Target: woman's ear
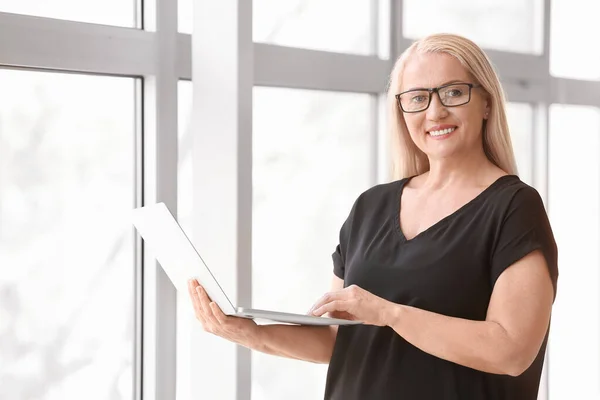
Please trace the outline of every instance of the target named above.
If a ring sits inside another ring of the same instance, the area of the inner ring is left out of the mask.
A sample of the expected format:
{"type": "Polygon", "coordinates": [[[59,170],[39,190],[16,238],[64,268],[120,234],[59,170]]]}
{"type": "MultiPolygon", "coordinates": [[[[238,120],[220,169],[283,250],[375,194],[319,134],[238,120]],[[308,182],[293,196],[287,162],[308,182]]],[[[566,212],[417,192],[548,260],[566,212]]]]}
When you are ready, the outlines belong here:
{"type": "Polygon", "coordinates": [[[491,111],[490,102],[489,98],[488,98],[484,100],[484,112],[483,117],[486,121],[488,119],[491,111]]]}

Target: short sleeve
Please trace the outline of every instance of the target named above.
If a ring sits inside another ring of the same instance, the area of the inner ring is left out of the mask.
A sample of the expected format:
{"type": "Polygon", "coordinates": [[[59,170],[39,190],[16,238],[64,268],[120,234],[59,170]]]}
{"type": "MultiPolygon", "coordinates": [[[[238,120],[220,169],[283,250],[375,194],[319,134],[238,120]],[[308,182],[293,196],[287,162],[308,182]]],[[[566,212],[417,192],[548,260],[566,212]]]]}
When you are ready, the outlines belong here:
{"type": "Polygon", "coordinates": [[[357,201],[355,202],[347,218],[340,229],[339,236],[339,243],[332,255],[334,274],[341,279],[344,279],[345,275],[345,267],[348,244],[356,210],[357,201]]]}
{"type": "Polygon", "coordinates": [[[342,253],[341,246],[338,244],[333,254],[332,253],[333,265],[333,269],[334,273],[338,278],[343,279],[344,279],[345,271],[345,266],[344,257],[342,253]]]}
{"type": "Polygon", "coordinates": [[[492,257],[491,282],[492,288],[501,274],[510,266],[533,251],[540,250],[545,257],[554,289],[554,297],[556,297],[558,274],[557,248],[551,226],[540,195],[534,188],[527,186],[516,192],[510,203],[502,221],[495,243],[492,257]]]}

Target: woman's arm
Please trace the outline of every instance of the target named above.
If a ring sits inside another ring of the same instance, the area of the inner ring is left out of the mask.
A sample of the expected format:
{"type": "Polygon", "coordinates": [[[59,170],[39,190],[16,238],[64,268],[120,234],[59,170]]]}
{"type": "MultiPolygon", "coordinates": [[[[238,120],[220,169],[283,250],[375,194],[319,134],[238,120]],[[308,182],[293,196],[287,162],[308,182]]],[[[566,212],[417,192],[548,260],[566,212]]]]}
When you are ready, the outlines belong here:
{"type": "Polygon", "coordinates": [[[553,288],[544,256],[537,250],[525,257],[508,268],[498,279],[493,291],[485,321],[474,321],[450,317],[403,305],[395,305],[390,309],[389,324],[396,332],[413,345],[437,357],[485,372],[518,376],[532,364],[538,353],[548,328],[553,300],[553,288]]]}
{"type": "Polygon", "coordinates": [[[317,363],[328,364],[331,358],[335,341],[335,336],[337,331],[328,326],[308,326],[286,325],[266,325],[264,326],[258,326],[258,331],[252,343],[247,347],[267,354],[317,363]]]}
{"type": "MultiPolygon", "coordinates": [[[[337,326],[262,325],[257,325],[251,320],[226,316],[215,303],[210,301],[207,295],[197,283],[197,281],[190,284],[190,292],[197,318],[201,323],[204,330],[251,349],[272,355],[318,363],[329,363],[333,350],[337,333],[337,326]]],[[[343,289],[343,281],[334,275],[331,287],[332,291],[337,291],[343,289]]]]}
{"type": "Polygon", "coordinates": [[[554,290],[545,259],[540,251],[534,251],[506,269],[497,280],[493,291],[485,321],[475,321],[447,316],[387,301],[355,286],[351,286],[340,291],[326,294],[314,307],[313,315],[321,315],[326,312],[344,311],[350,313],[352,317],[373,325],[388,326],[410,343],[427,353],[455,363],[485,372],[518,376],[530,366],[538,353],[548,328],[554,295],[554,290]]]}

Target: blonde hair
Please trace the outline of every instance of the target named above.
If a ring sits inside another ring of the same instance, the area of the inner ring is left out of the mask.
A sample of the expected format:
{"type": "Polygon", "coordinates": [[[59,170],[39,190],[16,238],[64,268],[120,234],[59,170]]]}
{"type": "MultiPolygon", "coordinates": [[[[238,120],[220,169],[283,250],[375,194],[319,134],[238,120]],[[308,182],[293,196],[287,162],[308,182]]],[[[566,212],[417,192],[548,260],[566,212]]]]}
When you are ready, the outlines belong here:
{"type": "Polygon", "coordinates": [[[415,42],[399,56],[390,75],[388,90],[389,129],[391,144],[392,169],[391,173],[394,180],[423,173],[429,171],[429,161],[426,155],[415,145],[410,136],[402,112],[399,108],[395,95],[399,87],[407,60],[414,54],[435,53],[445,53],[456,58],[482,87],[489,96],[490,104],[490,114],[483,128],[483,148],[488,159],[497,166],[509,174],[517,174],[517,170],[505,110],[505,96],[498,77],[490,61],[484,52],[473,42],[461,36],[450,34],[433,34],[415,42]]]}

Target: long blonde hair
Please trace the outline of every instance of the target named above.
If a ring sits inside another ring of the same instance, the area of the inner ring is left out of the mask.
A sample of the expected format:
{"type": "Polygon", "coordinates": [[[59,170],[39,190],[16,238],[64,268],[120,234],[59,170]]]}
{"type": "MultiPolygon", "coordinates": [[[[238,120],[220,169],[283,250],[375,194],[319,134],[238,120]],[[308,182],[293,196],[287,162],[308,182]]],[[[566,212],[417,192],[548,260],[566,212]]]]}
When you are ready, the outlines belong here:
{"type": "Polygon", "coordinates": [[[392,178],[397,179],[420,174],[429,171],[429,161],[426,155],[415,145],[410,136],[402,112],[399,108],[395,96],[399,87],[407,60],[415,53],[444,53],[455,57],[475,79],[489,95],[490,105],[490,115],[484,123],[483,134],[483,142],[484,152],[490,161],[509,174],[517,174],[517,170],[505,110],[505,96],[498,77],[490,61],[482,49],[469,39],[453,34],[433,34],[415,42],[399,56],[391,72],[387,94],[392,165],[392,178]]]}

